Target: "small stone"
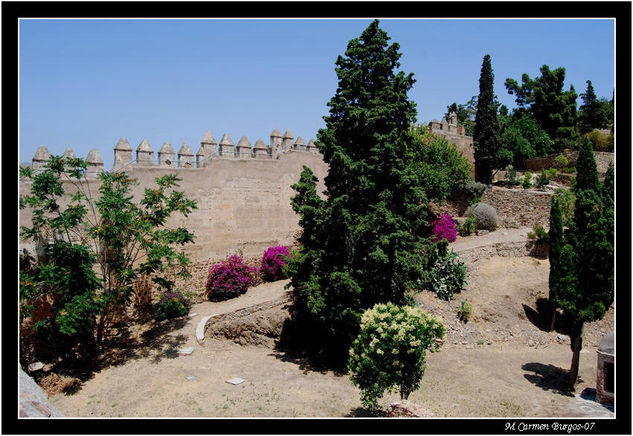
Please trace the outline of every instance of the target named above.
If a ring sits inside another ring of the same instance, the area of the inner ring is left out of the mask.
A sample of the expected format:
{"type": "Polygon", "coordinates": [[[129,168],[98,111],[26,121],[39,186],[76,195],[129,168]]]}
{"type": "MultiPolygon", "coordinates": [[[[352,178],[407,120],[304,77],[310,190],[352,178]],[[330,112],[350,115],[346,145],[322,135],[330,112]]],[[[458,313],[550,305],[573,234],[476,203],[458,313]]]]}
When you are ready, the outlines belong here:
{"type": "Polygon", "coordinates": [[[244,382],[245,380],[241,378],[237,377],[226,380],[227,383],[234,385],[238,385],[244,382]]]}
{"type": "Polygon", "coordinates": [[[194,347],[186,347],[188,348],[183,348],[178,350],[178,354],[189,355],[193,353],[194,349],[194,347]]]}
{"type": "Polygon", "coordinates": [[[38,361],[39,362],[36,362],[29,364],[28,368],[29,372],[32,372],[40,370],[44,368],[44,364],[43,363],[38,361]]]}
{"type": "Polygon", "coordinates": [[[478,230],[477,233],[478,236],[482,236],[487,234],[490,232],[487,230],[478,230]]]}
{"type": "Polygon", "coordinates": [[[188,318],[192,318],[198,315],[198,313],[192,313],[188,315],[190,317],[188,318]]]}
{"type": "Polygon", "coordinates": [[[188,376],[185,378],[189,381],[192,381],[196,379],[196,377],[194,376],[188,376]]]}
{"type": "Polygon", "coordinates": [[[528,346],[532,347],[535,346],[535,342],[531,339],[529,339],[528,342],[528,346]]]}

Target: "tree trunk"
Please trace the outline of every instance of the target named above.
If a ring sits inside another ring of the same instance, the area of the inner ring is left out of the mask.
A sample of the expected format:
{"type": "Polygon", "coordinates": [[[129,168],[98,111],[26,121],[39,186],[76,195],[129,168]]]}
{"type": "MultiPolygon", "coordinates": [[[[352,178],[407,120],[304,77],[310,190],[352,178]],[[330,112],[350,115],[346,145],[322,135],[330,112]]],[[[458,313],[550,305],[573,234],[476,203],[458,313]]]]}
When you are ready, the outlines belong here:
{"type": "Polygon", "coordinates": [[[571,342],[571,347],[573,352],[572,359],[571,367],[569,373],[569,378],[568,387],[570,391],[573,391],[578,377],[580,353],[582,348],[582,342],[583,326],[578,331],[578,333],[575,333],[570,336],[571,342]]]}
{"type": "Polygon", "coordinates": [[[549,331],[553,331],[554,330],[555,322],[557,311],[558,310],[554,309],[552,314],[552,318],[550,327],[549,331]]]}

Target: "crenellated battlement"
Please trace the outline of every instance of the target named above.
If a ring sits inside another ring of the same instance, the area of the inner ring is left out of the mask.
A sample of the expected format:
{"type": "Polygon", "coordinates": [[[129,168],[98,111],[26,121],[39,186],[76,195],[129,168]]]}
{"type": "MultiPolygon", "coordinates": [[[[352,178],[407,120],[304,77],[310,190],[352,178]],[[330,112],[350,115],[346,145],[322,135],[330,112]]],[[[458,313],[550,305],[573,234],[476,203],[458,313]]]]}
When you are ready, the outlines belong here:
{"type": "MultiPolygon", "coordinates": [[[[211,131],[207,131],[201,141],[199,149],[195,154],[187,143],[183,143],[177,154],[169,141],[164,142],[157,154],[147,139],[143,139],[134,152],[126,137],[121,137],[114,148],[114,156],[113,171],[135,167],[203,168],[207,166],[215,159],[227,159],[256,160],[277,159],[284,154],[294,152],[300,152],[318,154],[314,139],[310,139],[306,146],[304,139],[299,137],[295,140],[290,130],[286,130],[283,136],[275,128],[270,136],[270,143],[266,144],[260,137],[252,145],[246,136],[242,136],[236,145],[228,133],[224,133],[219,143],[215,139],[211,131]]],[[[92,149],[87,156],[88,167],[87,174],[93,176],[103,171],[103,161],[97,149],[92,149]]],[[[51,155],[46,147],[42,144],[37,150],[32,160],[32,168],[37,171],[47,162],[51,155]]],[[[63,156],[76,157],[72,149],[67,148],[63,156]]]]}
{"type": "MultiPolygon", "coordinates": [[[[193,259],[205,259],[227,255],[239,249],[248,255],[260,253],[270,246],[291,244],[298,229],[298,216],[291,207],[291,198],[297,193],[290,187],[299,180],[304,166],[310,167],[319,180],[317,186],[320,193],[325,190],[324,181],[328,167],[316,148],[314,139],[307,141],[300,137],[296,137],[287,129],[283,135],[276,129],[271,133],[268,144],[260,138],[253,142],[243,135],[237,140],[224,133],[218,141],[210,131],[205,133],[196,152],[186,143],[177,145],[164,141],[160,147],[153,147],[147,138],[133,148],[124,136],[114,146],[113,171],[122,171],[136,181],[131,188],[130,194],[140,201],[146,187],[154,186],[156,178],[175,172],[179,177],[178,188],[197,203],[198,208],[186,217],[178,216],[171,217],[168,225],[190,228],[196,235],[196,244],[186,249],[193,259]]],[[[86,158],[88,166],[86,185],[97,195],[99,183],[96,176],[105,169],[99,151],[92,149],[86,158]]],[[[34,155],[32,168],[38,173],[52,156],[45,146],[41,146],[34,155]]],[[[26,207],[20,211],[20,221],[28,225],[32,219],[32,211],[26,207]]],[[[23,196],[30,191],[32,180],[20,179],[20,191],[23,196]]],[[[76,192],[78,184],[67,182],[65,187],[70,194],[76,192]]],[[[67,148],[63,156],[74,156],[73,150],[67,148]]],[[[51,150],[55,156],[62,151],[51,150]]]]}
{"type": "Polygon", "coordinates": [[[131,166],[149,166],[191,168],[203,168],[215,159],[252,159],[256,160],[269,159],[278,159],[281,155],[291,152],[306,152],[318,154],[314,139],[310,140],[308,144],[300,137],[295,140],[291,132],[287,129],[283,137],[276,128],[271,134],[269,145],[259,137],[253,145],[246,136],[242,136],[236,145],[228,133],[224,133],[218,144],[211,131],[207,131],[201,141],[199,149],[195,154],[188,144],[184,143],[176,154],[169,142],[165,142],[158,152],[158,158],[155,160],[154,151],[147,139],[143,139],[136,150],[136,159],[132,160],[132,150],[126,138],[121,138],[114,149],[114,160],[113,171],[131,166]]]}
{"type": "Polygon", "coordinates": [[[449,119],[443,118],[441,122],[434,118],[429,124],[431,133],[444,137],[451,143],[455,145],[458,150],[460,150],[467,159],[471,165],[471,176],[474,176],[474,152],[473,137],[465,135],[465,131],[464,126],[457,124],[457,115],[452,111],[447,118],[449,119]]]}
{"type": "MultiPolygon", "coordinates": [[[[88,154],[85,160],[88,165],[86,171],[86,177],[91,178],[95,178],[99,173],[103,172],[103,168],[104,164],[99,151],[95,149],[91,149],[88,154]]],[[[51,156],[46,146],[42,145],[38,147],[32,161],[32,169],[37,172],[48,162],[51,156]]],[[[76,158],[75,154],[71,148],[67,148],[62,155],[62,157],[76,158]]]]}

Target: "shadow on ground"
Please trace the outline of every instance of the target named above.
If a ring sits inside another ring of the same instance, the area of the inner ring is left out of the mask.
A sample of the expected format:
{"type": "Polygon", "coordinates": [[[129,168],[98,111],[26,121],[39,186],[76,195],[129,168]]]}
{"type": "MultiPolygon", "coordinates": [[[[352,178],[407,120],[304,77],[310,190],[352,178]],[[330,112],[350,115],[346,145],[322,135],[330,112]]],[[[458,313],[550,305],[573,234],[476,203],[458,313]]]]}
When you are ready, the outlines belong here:
{"type": "Polygon", "coordinates": [[[79,351],[58,362],[53,366],[48,374],[41,374],[45,377],[54,374],[75,378],[71,383],[67,383],[63,390],[66,395],[71,395],[80,390],[81,384],[93,378],[94,374],[110,366],[119,366],[130,360],[152,357],[151,363],[159,363],[163,358],[172,359],[178,357],[178,347],[184,344],[187,340],[187,336],[182,334],[169,334],[184,327],[189,320],[185,317],[157,322],[152,321],[143,326],[143,330],[133,333],[127,328],[120,328],[117,335],[106,339],[100,351],[96,349],[79,351]]]}
{"type": "Polygon", "coordinates": [[[568,391],[568,379],[569,375],[567,370],[558,367],[550,364],[546,365],[541,363],[532,362],[522,365],[522,369],[533,374],[524,374],[524,376],[527,380],[546,391],[551,391],[565,396],[574,397],[573,393],[568,391]]]}
{"type": "Polygon", "coordinates": [[[540,330],[545,332],[549,332],[553,313],[548,299],[544,298],[540,298],[536,300],[535,309],[525,304],[522,304],[527,319],[536,327],[540,330]]]}
{"type": "Polygon", "coordinates": [[[388,415],[387,412],[381,409],[374,411],[370,411],[366,409],[361,407],[357,407],[350,410],[350,412],[343,417],[385,417],[388,415]]]}
{"type": "Polygon", "coordinates": [[[303,351],[302,351],[287,346],[283,347],[277,347],[270,355],[282,361],[296,364],[303,373],[307,374],[310,372],[317,372],[322,374],[326,374],[331,371],[337,376],[344,376],[347,372],[345,367],[341,365],[335,365],[323,358],[316,355],[311,355],[303,351]]]}

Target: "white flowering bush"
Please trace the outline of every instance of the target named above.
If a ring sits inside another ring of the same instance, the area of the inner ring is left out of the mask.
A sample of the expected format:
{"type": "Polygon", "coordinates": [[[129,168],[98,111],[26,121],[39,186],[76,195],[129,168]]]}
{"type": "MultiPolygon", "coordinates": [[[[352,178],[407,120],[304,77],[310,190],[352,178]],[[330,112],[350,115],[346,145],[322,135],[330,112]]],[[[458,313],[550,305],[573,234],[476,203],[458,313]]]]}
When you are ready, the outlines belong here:
{"type": "Polygon", "coordinates": [[[379,400],[385,392],[398,388],[402,399],[407,399],[410,393],[418,388],[425,369],[425,358],[427,349],[432,352],[439,351],[441,345],[437,340],[445,336],[445,328],[441,319],[430,315],[416,307],[406,306],[397,306],[391,303],[378,304],[363,313],[361,320],[361,332],[352,344],[348,365],[352,383],[361,389],[361,399],[364,407],[369,410],[377,410],[379,400]]]}

